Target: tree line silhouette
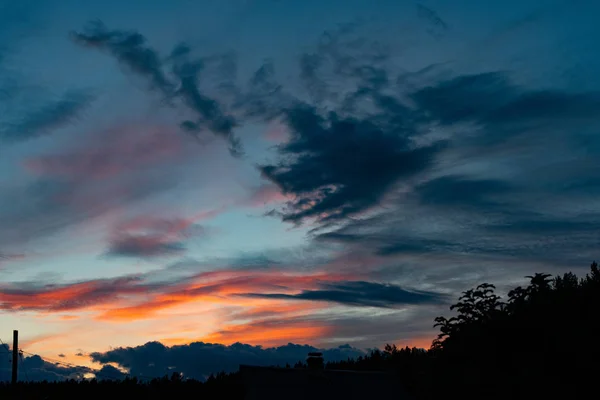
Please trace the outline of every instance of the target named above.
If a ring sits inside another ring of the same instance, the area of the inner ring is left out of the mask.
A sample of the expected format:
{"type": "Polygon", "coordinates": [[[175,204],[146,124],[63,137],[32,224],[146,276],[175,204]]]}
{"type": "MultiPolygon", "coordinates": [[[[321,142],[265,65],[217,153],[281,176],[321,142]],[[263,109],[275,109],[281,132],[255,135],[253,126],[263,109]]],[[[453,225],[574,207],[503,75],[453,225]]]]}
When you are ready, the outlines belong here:
{"type": "MultiPolygon", "coordinates": [[[[600,324],[600,271],[595,261],[584,278],[579,278],[571,272],[555,277],[539,273],[529,277],[529,286],[511,289],[505,302],[496,294],[494,285],[485,283],[464,292],[450,309],[456,313],[450,318],[439,316],[434,321],[440,332],[429,349],[401,348],[388,344],[383,351],[376,350],[365,356],[338,362],[326,362],[325,369],[365,371],[387,371],[397,374],[398,383],[417,399],[438,399],[445,397],[468,399],[494,399],[591,398],[597,395],[595,382],[600,351],[597,338],[600,324]]],[[[240,372],[214,374],[205,382],[183,379],[179,373],[145,382],[129,378],[122,381],[97,380],[71,381],[57,383],[41,382],[20,383],[15,387],[0,383],[0,394],[19,395],[20,399],[73,399],[91,395],[155,399],[187,395],[202,399],[222,398],[241,399],[243,394],[240,372]]],[[[304,362],[300,361],[293,366],[286,364],[285,368],[308,368],[304,362]]]]}
{"type": "Polygon", "coordinates": [[[549,275],[540,273],[527,277],[531,280],[527,287],[517,287],[509,291],[506,303],[496,294],[494,285],[485,283],[464,292],[457,303],[449,307],[457,313],[449,318],[441,316],[435,319],[435,326],[441,331],[429,350],[410,348],[399,349],[392,345],[386,345],[384,351],[375,351],[365,357],[338,363],[328,363],[327,368],[362,370],[390,370],[398,373],[398,379],[416,398],[431,399],[452,396],[463,399],[515,399],[592,398],[598,395],[595,381],[598,377],[600,318],[600,271],[595,261],[585,277],[581,279],[571,272],[553,278],[549,275]]]}

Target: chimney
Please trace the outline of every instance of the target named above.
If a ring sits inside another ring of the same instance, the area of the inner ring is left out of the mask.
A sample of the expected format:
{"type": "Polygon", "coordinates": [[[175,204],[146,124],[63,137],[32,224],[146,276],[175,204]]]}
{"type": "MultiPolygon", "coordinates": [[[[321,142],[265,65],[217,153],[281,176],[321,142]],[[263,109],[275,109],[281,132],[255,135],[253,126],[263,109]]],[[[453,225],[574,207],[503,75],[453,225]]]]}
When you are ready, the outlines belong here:
{"type": "Polygon", "coordinates": [[[322,353],[318,352],[309,352],[306,361],[309,369],[313,369],[318,370],[324,369],[324,361],[322,353]]]}

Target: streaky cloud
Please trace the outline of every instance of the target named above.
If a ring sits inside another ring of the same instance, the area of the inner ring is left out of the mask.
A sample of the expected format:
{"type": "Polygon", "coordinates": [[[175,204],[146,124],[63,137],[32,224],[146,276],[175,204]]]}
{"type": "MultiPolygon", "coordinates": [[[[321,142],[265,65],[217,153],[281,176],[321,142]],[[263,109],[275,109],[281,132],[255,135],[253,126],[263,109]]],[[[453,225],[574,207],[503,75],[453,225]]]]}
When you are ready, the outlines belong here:
{"type": "Polygon", "coordinates": [[[194,342],[184,345],[166,346],[159,342],[149,342],[140,346],[124,348],[120,347],[104,352],[95,352],[90,354],[90,358],[94,361],[102,364],[115,363],[128,370],[131,376],[163,376],[173,370],[181,372],[187,377],[204,380],[212,373],[237,371],[240,364],[271,366],[277,365],[283,366],[305,360],[309,352],[321,351],[327,361],[337,361],[364,355],[365,351],[346,345],[331,348],[319,349],[313,346],[293,344],[267,348],[240,343],[235,343],[228,346],[214,343],[194,342]]]}
{"type": "Polygon", "coordinates": [[[71,32],[71,37],[77,44],[106,51],[134,73],[149,81],[150,88],[159,92],[168,104],[173,105],[173,100],[178,100],[196,115],[196,120],[184,120],[180,126],[184,131],[197,135],[207,130],[227,140],[230,147],[230,153],[238,158],[243,152],[240,140],[234,136],[233,130],[238,124],[235,117],[223,110],[223,105],[217,100],[206,95],[199,87],[199,81],[207,66],[212,61],[207,58],[191,59],[189,46],[182,44],[176,46],[169,56],[164,59],[158,53],[146,43],[146,38],[138,32],[132,31],[109,30],[101,21],[94,21],[88,25],[83,32],[71,32]]]}
{"type": "Polygon", "coordinates": [[[44,106],[36,110],[29,111],[17,121],[9,122],[0,129],[0,139],[8,143],[20,142],[29,140],[48,135],[57,129],[68,125],[74,123],[91,104],[94,97],[89,91],[71,90],[63,94],[59,100],[51,102],[44,106]]]}
{"type": "Polygon", "coordinates": [[[372,282],[356,281],[323,284],[322,289],[314,290],[306,290],[296,294],[270,293],[257,293],[241,294],[244,296],[260,298],[287,299],[314,301],[323,301],[350,305],[354,306],[375,307],[381,307],[385,308],[427,303],[440,304],[446,301],[444,294],[414,290],[410,291],[393,284],[384,284],[372,282]]]}

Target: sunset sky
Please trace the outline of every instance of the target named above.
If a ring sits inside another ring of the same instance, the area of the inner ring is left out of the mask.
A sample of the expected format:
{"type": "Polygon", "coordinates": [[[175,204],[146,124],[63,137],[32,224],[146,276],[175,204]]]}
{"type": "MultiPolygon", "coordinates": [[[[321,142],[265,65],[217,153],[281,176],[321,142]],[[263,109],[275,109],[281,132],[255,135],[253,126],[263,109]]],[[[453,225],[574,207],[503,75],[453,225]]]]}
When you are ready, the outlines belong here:
{"type": "Polygon", "coordinates": [[[145,342],[160,341],[164,346],[216,343],[233,355],[247,351],[235,342],[272,349],[291,343],[333,349],[343,356],[390,343],[428,347],[436,333],[432,319],[446,313],[461,291],[483,282],[494,282],[500,291],[524,283],[533,272],[584,272],[598,254],[600,219],[600,76],[598,1],[511,0],[495,1],[465,0],[128,0],[0,0],[0,340],[11,343],[13,329],[20,330],[21,346],[27,352],[83,366],[126,365],[112,349],[127,347],[151,353],[145,342]]]}

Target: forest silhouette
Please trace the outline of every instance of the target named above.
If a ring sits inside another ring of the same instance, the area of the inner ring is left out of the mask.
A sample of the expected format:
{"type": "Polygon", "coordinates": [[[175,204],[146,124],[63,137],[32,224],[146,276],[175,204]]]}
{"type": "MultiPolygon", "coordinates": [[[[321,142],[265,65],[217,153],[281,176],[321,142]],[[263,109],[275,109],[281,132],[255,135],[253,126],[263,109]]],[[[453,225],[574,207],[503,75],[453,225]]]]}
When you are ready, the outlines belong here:
{"type": "MultiPolygon", "coordinates": [[[[338,362],[326,362],[324,369],[363,371],[386,371],[396,374],[399,388],[407,391],[416,399],[458,398],[463,399],[513,399],[592,398],[596,396],[597,359],[600,354],[597,338],[600,315],[600,271],[595,261],[584,278],[580,278],[570,272],[558,277],[540,273],[528,277],[530,281],[527,287],[517,287],[510,291],[505,302],[496,294],[494,285],[485,283],[462,293],[457,303],[449,307],[455,314],[451,317],[437,317],[434,322],[441,332],[428,350],[415,348],[398,348],[394,345],[386,345],[384,351],[376,350],[365,356],[338,362]]],[[[175,371],[171,376],[146,381],[130,378],[121,381],[97,380],[54,382],[20,382],[16,385],[0,384],[0,398],[39,399],[78,399],[87,397],[121,399],[141,398],[152,399],[176,398],[184,396],[201,399],[243,399],[244,390],[239,372],[214,374],[205,382],[185,379],[175,371]]],[[[288,365],[281,368],[308,368],[304,362],[300,361],[293,366],[288,365]]]]}

